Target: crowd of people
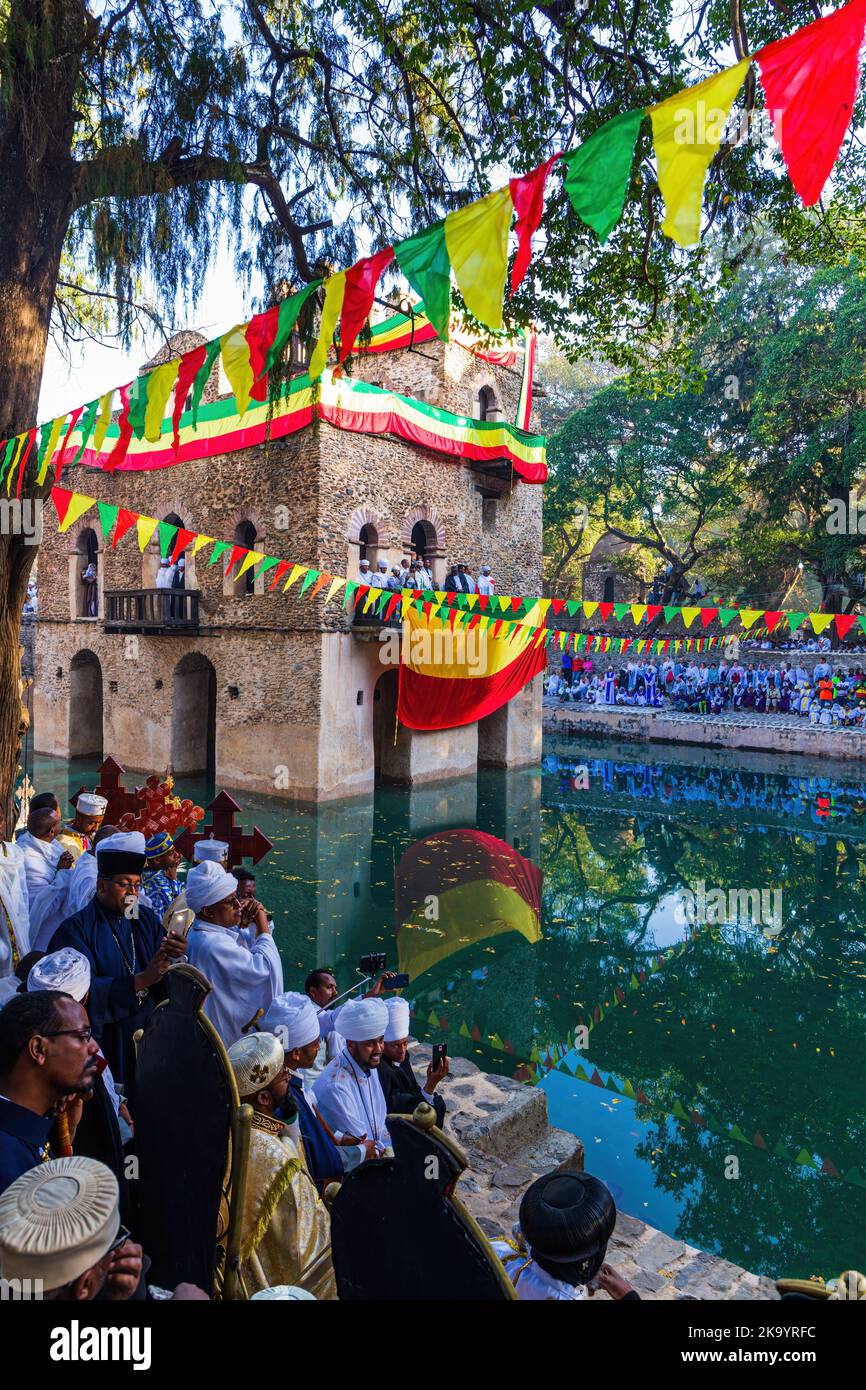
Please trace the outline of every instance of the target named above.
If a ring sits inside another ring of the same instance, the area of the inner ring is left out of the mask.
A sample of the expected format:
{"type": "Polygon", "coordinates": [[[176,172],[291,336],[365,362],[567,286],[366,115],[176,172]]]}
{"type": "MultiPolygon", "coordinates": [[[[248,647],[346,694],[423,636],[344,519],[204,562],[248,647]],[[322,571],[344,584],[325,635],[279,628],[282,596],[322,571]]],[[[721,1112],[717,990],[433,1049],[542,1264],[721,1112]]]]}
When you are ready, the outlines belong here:
{"type": "MultiPolygon", "coordinates": [[[[325,1189],[368,1162],[396,1161],[387,1119],[429,1105],[441,1127],[447,1110],[438,1088],[450,1072],[446,1054],[419,1081],[409,1058],[410,1008],[385,971],[341,995],[331,969],[312,969],[302,991],[286,991],[272,917],[258,898],[252,871],[228,868],[229,845],[212,838],[197,841],[193,865],[182,880],[180,855],[165,831],[150,838],[103,823],[107,802],[97,793],[80,794],[74,818],[64,825],[53,793],[33,797],[25,831],[9,841],[0,825],[0,1004],[0,1278],[40,1280],[44,1298],[67,1300],[158,1298],[199,1299],[210,1295],[191,1284],[164,1291],[149,1284],[147,1246],[154,1233],[140,1228],[134,1184],[127,1179],[127,1158],[135,1153],[137,1036],[165,996],[165,976],[174,964],[188,960],[212,985],[202,1007],[225,1045],[240,1099],[254,1109],[241,1232],[241,1291],[249,1297],[336,1298],[325,1189]]],[[[554,1173],[539,1178],[525,1193],[515,1239],[495,1246],[520,1299],[576,1299],[598,1286],[615,1298],[638,1297],[604,1260],[617,1211],[606,1187],[590,1175],[554,1173]]]]}
{"type": "MultiPolygon", "coordinates": [[[[399,591],[406,589],[428,591],[438,588],[431,569],[423,558],[412,560],[403,559],[400,564],[389,567],[385,559],[379,559],[374,569],[364,557],[360,562],[360,582],[371,587],[399,591]]],[[[446,592],[461,592],[491,595],[496,591],[489,564],[482,565],[476,578],[469,566],[461,561],[451,565],[441,588],[446,592]]]]}
{"type": "Polygon", "coordinates": [[[562,656],[560,669],[547,676],[544,693],[560,700],[602,706],[631,706],[674,710],[695,715],[719,715],[727,711],[795,715],[823,728],[861,727],[866,721],[866,672],[861,664],[834,667],[824,654],[808,669],[801,661],[779,662],[729,660],[711,655],[706,659],[677,656],[629,660],[616,670],[610,664],[601,672],[591,658],[565,652],[562,656]]]}

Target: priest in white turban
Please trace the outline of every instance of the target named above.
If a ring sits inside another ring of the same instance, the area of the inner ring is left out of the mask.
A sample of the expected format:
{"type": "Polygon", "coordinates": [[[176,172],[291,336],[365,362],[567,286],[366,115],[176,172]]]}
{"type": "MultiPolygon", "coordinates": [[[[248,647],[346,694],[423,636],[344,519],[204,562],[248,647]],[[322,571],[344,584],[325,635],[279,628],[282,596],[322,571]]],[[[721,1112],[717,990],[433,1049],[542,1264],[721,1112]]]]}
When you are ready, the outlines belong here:
{"type": "Polygon", "coordinates": [[[244,1195],[241,1241],[241,1281],[247,1295],[281,1283],[301,1286],[320,1300],[337,1298],[330,1249],[330,1219],[286,1125],[276,1117],[287,1101],[288,1077],[283,1042],[270,1032],[255,1032],[242,1037],[228,1049],[241,1100],[254,1107],[248,1169],[244,1195]]]}
{"type": "Polygon", "coordinates": [[[434,1107],[438,1127],[443,1125],[445,1113],[445,1102],[435,1091],[439,1083],[448,1073],[448,1058],[443,1057],[438,1069],[428,1064],[424,1086],[419,1085],[408,1056],[410,1013],[408,1002],[403,997],[395,996],[384,1002],[389,1014],[384,1036],[383,1055],[379,1068],[379,1077],[389,1114],[411,1114],[423,1101],[434,1107]]]}
{"type": "Polygon", "coordinates": [[[318,1111],[335,1135],[350,1137],[353,1142],[373,1141],[377,1158],[393,1152],[386,1124],[387,1111],[378,1072],[383,1053],[384,1035],[388,1020],[387,1008],[381,998],[370,997],[351,1001],[340,1009],[335,1025],[346,1041],[338,1056],[331,1061],[317,1080],[313,1088],[318,1111]]]}
{"type": "Polygon", "coordinates": [[[19,982],[15,972],[19,962],[30,950],[29,908],[27,882],[22,851],[16,843],[6,841],[6,823],[5,814],[0,807],[0,1006],[17,991],[19,982]]]}
{"type": "Polygon", "coordinates": [[[26,830],[18,837],[17,846],[22,853],[28,893],[30,950],[47,950],[53,934],[71,911],[68,897],[71,881],[70,873],[75,857],[58,839],[60,824],[60,811],[45,805],[29,813],[26,830]]]}
{"type": "Polygon", "coordinates": [[[283,989],[282,964],[264,908],[260,908],[247,930],[239,931],[241,911],[237,894],[238,880],[218,862],[209,860],[195,866],[187,876],[185,891],[185,903],[196,915],[187,938],[188,961],[204,974],[213,987],[204,1004],[204,1010],[227,1047],[239,1039],[283,989]]]}

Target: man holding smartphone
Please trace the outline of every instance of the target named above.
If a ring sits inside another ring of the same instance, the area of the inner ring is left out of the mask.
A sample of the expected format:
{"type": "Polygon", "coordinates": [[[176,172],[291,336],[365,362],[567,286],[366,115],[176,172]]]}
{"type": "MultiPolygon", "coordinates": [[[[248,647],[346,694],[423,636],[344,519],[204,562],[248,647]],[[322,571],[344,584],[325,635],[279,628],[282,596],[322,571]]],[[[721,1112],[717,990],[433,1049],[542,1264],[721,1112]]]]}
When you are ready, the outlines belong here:
{"type": "Polygon", "coordinates": [[[438,1054],[435,1048],[433,1061],[428,1065],[425,1083],[422,1089],[418,1082],[408,1056],[410,1014],[408,1002],[400,996],[384,1001],[388,1012],[388,1022],[384,1034],[383,1055],[379,1068],[379,1075],[388,1113],[411,1114],[423,1101],[433,1106],[436,1113],[436,1122],[439,1127],[443,1125],[446,1110],[445,1103],[441,1096],[435,1094],[436,1088],[450,1070],[444,1044],[438,1054]]]}

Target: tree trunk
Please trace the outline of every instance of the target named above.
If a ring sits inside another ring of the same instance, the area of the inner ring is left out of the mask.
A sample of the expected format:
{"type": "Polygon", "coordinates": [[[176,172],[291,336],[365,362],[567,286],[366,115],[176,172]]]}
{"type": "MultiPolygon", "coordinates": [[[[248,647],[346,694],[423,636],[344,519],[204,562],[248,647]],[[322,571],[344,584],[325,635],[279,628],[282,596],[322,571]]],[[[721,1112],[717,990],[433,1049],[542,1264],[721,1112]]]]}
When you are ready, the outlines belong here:
{"type": "MultiPolygon", "coordinates": [[[[77,166],[72,155],[75,93],[88,24],[82,0],[13,0],[8,17],[7,56],[0,120],[0,376],[0,442],[35,425],[50,322],[63,245],[69,225],[77,166]]],[[[20,694],[20,621],[29,575],[37,549],[7,525],[0,537],[0,803],[9,811],[19,754],[22,717],[20,694]]],[[[28,485],[28,496],[39,495],[33,485],[28,485]]]]}

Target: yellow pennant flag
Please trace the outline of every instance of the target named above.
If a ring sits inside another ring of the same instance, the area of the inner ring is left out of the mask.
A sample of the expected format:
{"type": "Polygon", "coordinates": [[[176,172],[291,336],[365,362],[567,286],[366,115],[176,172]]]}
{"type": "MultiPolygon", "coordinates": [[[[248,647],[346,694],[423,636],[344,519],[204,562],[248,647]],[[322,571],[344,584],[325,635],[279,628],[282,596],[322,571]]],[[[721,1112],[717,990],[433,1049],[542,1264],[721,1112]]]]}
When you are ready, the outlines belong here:
{"type": "Polygon", "coordinates": [[[265,558],[264,553],[260,553],[253,551],[248,551],[242,564],[236,572],[234,576],[236,582],[249,568],[259,563],[265,558]]]}
{"type": "Polygon", "coordinates": [[[136,524],[139,550],[143,553],[150,541],[155,531],[158,524],[157,518],[140,515],[137,517],[136,524]]]}
{"type": "Polygon", "coordinates": [[[598,608],[598,602],[584,601],[582,605],[584,613],[587,619],[591,618],[598,608]]]}
{"type": "Polygon", "coordinates": [[[102,448],[111,418],[111,409],[114,392],[113,388],[100,397],[98,416],[94,434],[94,452],[98,455],[102,448]]]}
{"type": "Polygon", "coordinates": [[[509,189],[504,187],[447,216],[444,225],[446,247],[457,283],[469,311],[484,324],[496,330],[503,328],[503,299],[507,269],[508,236],[513,206],[509,189]]]}
{"type": "Polygon", "coordinates": [[[547,598],[543,598],[538,600],[538,607],[539,613],[542,619],[546,618],[547,613],[551,602],[551,600],[547,598]]]}
{"type": "Polygon", "coordinates": [[[751,627],[757,619],[763,615],[764,610],[758,610],[740,609],[739,615],[742,626],[747,629],[751,627]]]}
{"type": "Polygon", "coordinates": [[[332,579],[328,592],[325,599],[325,605],[327,605],[343,585],[347,582],[345,578],[336,577],[332,579]]]}
{"type": "Polygon", "coordinates": [[[28,432],[25,432],[18,437],[18,441],[7,476],[6,491],[9,496],[12,481],[17,468],[26,442],[29,436],[28,432]]]}
{"type": "Polygon", "coordinates": [[[630,608],[631,613],[635,626],[639,626],[646,615],[647,611],[647,605],[632,604],[630,608]]]}
{"type": "Polygon", "coordinates": [[[321,317],[319,337],[311,357],[309,367],[309,377],[312,382],[320,376],[326,364],[328,349],[332,342],[337,323],[342,309],[345,292],[346,272],[339,272],[325,280],[325,300],[321,317]]]}
{"type": "Polygon", "coordinates": [[[368,612],[372,605],[380,599],[383,590],[379,588],[371,588],[365,598],[363,610],[364,613],[368,612]]]}
{"type": "Polygon", "coordinates": [[[87,510],[95,504],[95,499],[73,491],[65,516],[58,529],[61,533],[65,532],[81,518],[87,510]]]}
{"type": "Polygon", "coordinates": [[[181,360],[176,358],[153,369],[149,375],[147,401],[144,423],[144,437],[150,442],[159,442],[162,430],[162,425],[169,396],[173,390],[177,378],[181,360]]]}
{"type": "Polygon", "coordinates": [[[308,567],[295,564],[289,577],[284,586],[283,592],[286,592],[301,575],[307,572],[308,567]]]}
{"type": "Polygon", "coordinates": [[[682,607],[680,611],[684,626],[689,629],[701,610],[697,607],[682,607]]]}
{"type": "Polygon", "coordinates": [[[61,432],[65,422],[66,416],[62,415],[53,420],[51,430],[45,452],[42,460],[37,478],[37,485],[41,485],[45,480],[54,453],[60,438],[61,432]]]}
{"type": "Polygon", "coordinates": [[[247,324],[239,324],[224,334],[220,341],[223,367],[235,397],[238,414],[243,415],[249,406],[250,394],[254,381],[250,357],[249,345],[245,337],[247,324]]]}
{"type": "Polygon", "coordinates": [[[684,248],[699,242],[701,208],[704,182],[709,165],[717,150],[734,100],[745,78],[751,59],[745,58],[735,66],[682,91],[650,108],[656,157],[658,181],[664,200],[666,213],[661,229],[684,248]]]}
{"type": "Polygon", "coordinates": [[[833,614],[824,614],[816,612],[808,614],[814,632],[819,635],[829,626],[833,619],[833,614]]]}
{"type": "Polygon", "coordinates": [[[474,609],[478,600],[478,594],[477,593],[467,593],[466,600],[467,605],[470,610],[474,609]]]}
{"type": "Polygon", "coordinates": [[[198,534],[194,540],[191,555],[194,557],[200,549],[207,545],[215,543],[215,538],[202,534],[198,534]]]}

